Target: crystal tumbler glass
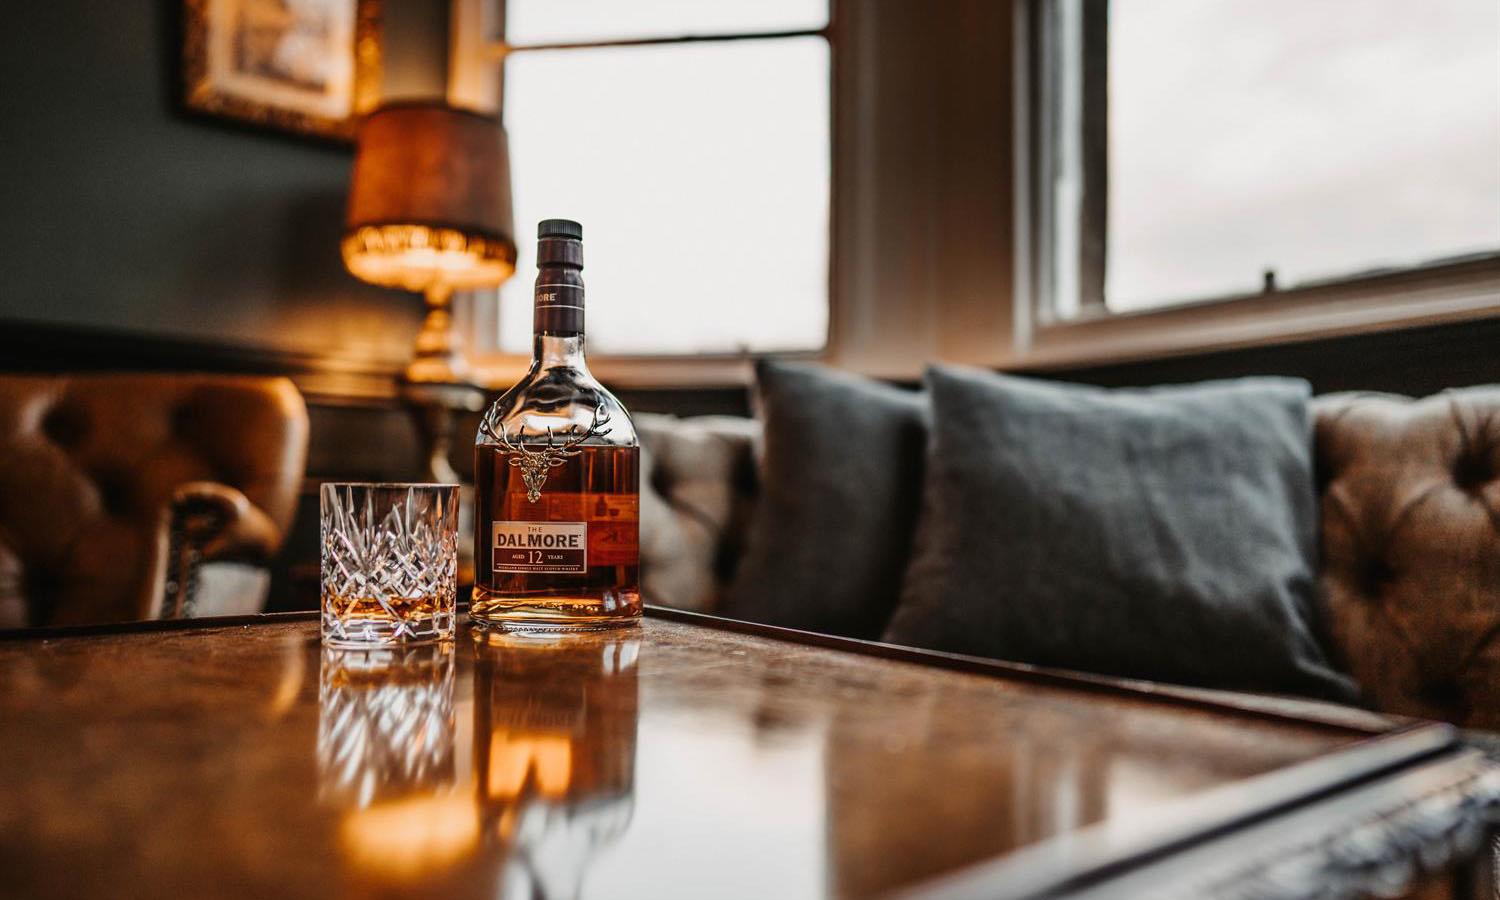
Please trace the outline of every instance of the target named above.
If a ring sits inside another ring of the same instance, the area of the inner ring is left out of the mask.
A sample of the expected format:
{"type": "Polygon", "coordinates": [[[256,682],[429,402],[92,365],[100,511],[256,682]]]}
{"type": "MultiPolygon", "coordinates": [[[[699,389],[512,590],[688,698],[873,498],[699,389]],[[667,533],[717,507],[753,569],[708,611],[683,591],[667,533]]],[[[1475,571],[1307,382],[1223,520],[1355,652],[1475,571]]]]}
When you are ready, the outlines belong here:
{"type": "Polygon", "coordinates": [[[458,485],[429,484],[348,484],[326,483],[321,486],[321,581],[322,639],[325,645],[349,647],[389,646],[451,638],[454,634],[457,558],[458,485]]]}

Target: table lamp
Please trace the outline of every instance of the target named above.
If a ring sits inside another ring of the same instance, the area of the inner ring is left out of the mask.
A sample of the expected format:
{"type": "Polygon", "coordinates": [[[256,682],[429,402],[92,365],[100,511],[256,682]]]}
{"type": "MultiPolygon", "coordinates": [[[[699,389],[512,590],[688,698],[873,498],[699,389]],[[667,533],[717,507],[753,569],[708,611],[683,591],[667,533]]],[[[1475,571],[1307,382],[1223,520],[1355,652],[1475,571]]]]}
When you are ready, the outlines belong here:
{"type": "Polygon", "coordinates": [[[453,383],[462,381],[469,370],[454,333],[450,304],[452,291],[496,287],[513,274],[516,262],[506,136],[499,119],[437,102],[394,102],[369,113],[360,123],[341,253],[350,273],[371,284],[424,292],[428,311],[404,377],[414,383],[453,383]]]}

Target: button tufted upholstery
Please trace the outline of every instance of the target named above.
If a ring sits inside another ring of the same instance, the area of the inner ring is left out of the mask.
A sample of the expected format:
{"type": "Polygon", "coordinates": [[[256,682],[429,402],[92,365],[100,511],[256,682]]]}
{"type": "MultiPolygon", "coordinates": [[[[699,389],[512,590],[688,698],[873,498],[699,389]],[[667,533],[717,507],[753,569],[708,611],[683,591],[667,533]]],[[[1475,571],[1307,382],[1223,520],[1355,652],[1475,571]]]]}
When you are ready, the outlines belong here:
{"type": "MultiPolygon", "coordinates": [[[[1500,386],[1453,391],[1420,400],[1386,395],[1332,394],[1314,399],[1316,464],[1321,501],[1321,578],[1331,654],[1358,681],[1371,705],[1383,711],[1442,719],[1475,727],[1500,729],[1500,386]]],[[[641,436],[647,452],[643,480],[642,553],[647,601],[711,611],[734,571],[754,501],[758,424],[746,419],[676,419],[641,416],[641,436]]]]}
{"type": "Polygon", "coordinates": [[[1389,395],[1330,395],[1316,400],[1316,450],[1322,514],[1322,583],[1334,651],[1378,709],[1493,729],[1500,728],[1500,480],[1500,386],[1451,391],[1416,401],[1389,395]]]}
{"type": "Polygon", "coordinates": [[[305,405],[287,379],[183,375],[92,375],[68,377],[0,376],[0,627],[128,620],[183,613],[183,608],[163,608],[164,597],[183,599],[182,585],[196,573],[173,565],[182,555],[193,559],[262,559],[277,549],[292,516],[305,462],[308,426],[305,405]]]}

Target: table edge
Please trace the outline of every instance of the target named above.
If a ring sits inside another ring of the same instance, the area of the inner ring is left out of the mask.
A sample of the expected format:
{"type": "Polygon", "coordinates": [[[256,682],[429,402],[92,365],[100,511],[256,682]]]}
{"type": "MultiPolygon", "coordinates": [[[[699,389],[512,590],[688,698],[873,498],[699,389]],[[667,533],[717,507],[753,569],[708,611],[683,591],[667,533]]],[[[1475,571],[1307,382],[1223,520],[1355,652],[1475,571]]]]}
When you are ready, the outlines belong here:
{"type": "MultiPolygon", "coordinates": [[[[1325,701],[1295,697],[1276,697],[1236,691],[1183,686],[947,652],[781,627],[689,610],[645,604],[646,617],[887,660],[917,664],[942,670],[996,677],[1087,692],[1176,705],[1207,712],[1238,715],[1255,720],[1334,729],[1363,736],[1381,735],[1426,721],[1325,701]],[[1270,703],[1298,705],[1297,713],[1283,708],[1267,708],[1270,703]]],[[[0,629],[0,643],[265,625],[318,620],[317,609],[231,616],[0,629]]],[[[466,616],[466,606],[460,605],[459,613],[466,616]]]]}
{"type": "Polygon", "coordinates": [[[1271,697],[1251,693],[1182,686],[948,652],[800,630],[686,610],[648,605],[645,612],[652,618],[896,661],[915,663],[937,669],[1006,678],[1014,680],[1177,705],[1210,712],[1228,713],[1264,721],[1331,728],[1363,736],[1376,736],[1429,722],[1419,719],[1395,716],[1331,702],[1295,697],[1279,698],[1305,707],[1297,713],[1263,707],[1255,701],[1272,702],[1271,697]]]}
{"type": "MultiPolygon", "coordinates": [[[[1171,825],[1143,835],[1111,836],[1108,821],[900,889],[890,896],[912,900],[1025,900],[1070,896],[1107,887],[1112,880],[1298,810],[1313,810],[1359,788],[1374,787],[1388,794],[1387,813],[1414,810],[1437,821],[1451,815],[1488,819],[1490,808],[1500,801],[1500,786],[1490,774],[1478,790],[1484,795],[1470,804],[1465,797],[1446,797],[1458,811],[1425,809],[1422,803],[1468,787],[1463,780],[1422,796],[1410,796],[1389,784],[1400,775],[1465,759],[1492,774],[1494,768],[1475,751],[1464,749],[1453,726],[1441,723],[1410,725],[1307,760],[1181,798],[1169,807],[1174,814],[1171,825]]],[[[1418,857],[1431,849],[1398,833],[1389,833],[1381,846],[1366,849],[1375,860],[1403,855],[1418,857]]],[[[1328,822],[1332,833],[1367,823],[1328,822]]],[[[1311,896],[1297,891],[1301,884],[1282,884],[1287,896],[1311,896]]],[[[1268,887],[1254,896],[1277,897],[1284,895],[1268,887]]],[[[1348,866],[1357,871],[1366,860],[1358,860],[1348,866]]],[[[1196,900],[1209,895],[1194,893],[1196,900]]]]}
{"type": "Polygon", "coordinates": [[[218,628],[300,621],[317,619],[320,614],[316,609],[196,618],[164,619],[150,619],[133,621],[12,628],[0,628],[0,643],[33,640],[49,640],[66,638],[218,628]]]}

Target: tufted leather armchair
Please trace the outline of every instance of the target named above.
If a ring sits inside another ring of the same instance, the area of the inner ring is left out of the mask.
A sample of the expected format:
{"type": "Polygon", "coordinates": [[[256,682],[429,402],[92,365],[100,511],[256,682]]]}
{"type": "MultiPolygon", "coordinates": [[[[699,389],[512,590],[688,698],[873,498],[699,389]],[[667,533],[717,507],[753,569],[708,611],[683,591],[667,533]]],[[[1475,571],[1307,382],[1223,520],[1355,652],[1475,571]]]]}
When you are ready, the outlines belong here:
{"type": "MultiPolygon", "coordinates": [[[[164,374],[160,375],[0,376],[0,627],[88,623],[241,611],[216,608],[201,582],[214,561],[263,562],[278,549],[292,517],[305,463],[309,420],[301,396],[288,379],[164,374]]],[[[215,579],[221,587],[235,581],[230,577],[215,579]]]]}
{"type": "MultiPolygon", "coordinates": [[[[1478,728],[1500,729],[1500,386],[1452,391],[1417,401],[1391,395],[1335,394],[1314,399],[1315,457],[1321,503],[1321,585],[1331,654],[1359,682],[1370,705],[1383,711],[1445,720],[1478,728]]],[[[711,611],[733,574],[755,494],[757,424],[748,420],[641,417],[646,459],[643,478],[642,551],[647,601],[711,611]],[[683,531],[694,533],[693,550],[685,553],[671,536],[683,531]]]]}

